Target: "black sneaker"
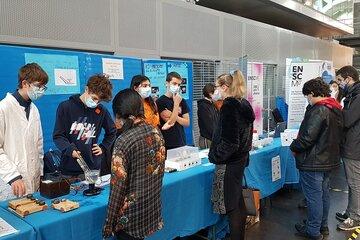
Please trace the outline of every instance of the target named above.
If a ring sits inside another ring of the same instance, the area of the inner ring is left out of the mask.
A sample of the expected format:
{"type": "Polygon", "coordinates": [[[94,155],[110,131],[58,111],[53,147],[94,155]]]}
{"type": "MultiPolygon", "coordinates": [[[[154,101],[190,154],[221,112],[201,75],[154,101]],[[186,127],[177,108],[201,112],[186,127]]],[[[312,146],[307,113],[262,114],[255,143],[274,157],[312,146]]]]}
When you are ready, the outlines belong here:
{"type": "Polygon", "coordinates": [[[298,223],[295,226],[296,231],[297,229],[297,233],[295,233],[295,235],[312,240],[323,240],[324,238],[322,234],[321,234],[317,236],[313,236],[309,235],[306,231],[306,226],[302,224],[298,223]]]}
{"type": "Polygon", "coordinates": [[[341,223],[337,225],[338,229],[345,231],[356,230],[354,229],[360,228],[360,221],[356,221],[351,219],[352,218],[347,218],[346,220],[341,223]]]}
{"type": "MultiPolygon", "coordinates": [[[[326,226],[321,226],[320,229],[320,233],[325,236],[326,234],[326,236],[329,235],[329,228],[326,226]]],[[[303,220],[303,222],[306,226],[307,221],[308,220],[303,220]]]]}
{"type": "Polygon", "coordinates": [[[344,211],[345,212],[340,213],[342,212],[337,212],[336,215],[336,219],[342,222],[346,220],[348,217],[349,219],[349,215],[344,211]]]}

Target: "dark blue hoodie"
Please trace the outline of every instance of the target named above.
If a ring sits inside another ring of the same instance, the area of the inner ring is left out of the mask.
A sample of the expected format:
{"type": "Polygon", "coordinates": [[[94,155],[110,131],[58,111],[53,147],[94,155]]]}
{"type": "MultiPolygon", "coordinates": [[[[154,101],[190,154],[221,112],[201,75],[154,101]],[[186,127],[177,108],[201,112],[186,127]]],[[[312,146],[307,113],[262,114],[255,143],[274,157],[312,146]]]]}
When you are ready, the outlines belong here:
{"type": "Polygon", "coordinates": [[[88,165],[90,169],[100,169],[101,163],[104,157],[105,152],[110,149],[116,137],[116,130],[115,125],[109,113],[105,107],[100,104],[95,108],[88,108],[80,99],[80,95],[74,95],[69,98],[69,100],[61,102],[57,110],[56,121],[53,134],[53,139],[56,146],[62,153],[62,158],[60,168],[62,174],[69,175],[77,175],[83,173],[75,158],[72,158],[72,152],[76,150],[80,151],[82,156],[88,165]],[[103,151],[103,154],[99,156],[95,156],[92,152],[93,144],[98,144],[98,139],[102,128],[105,130],[104,138],[101,144],[99,144],[103,151]]]}

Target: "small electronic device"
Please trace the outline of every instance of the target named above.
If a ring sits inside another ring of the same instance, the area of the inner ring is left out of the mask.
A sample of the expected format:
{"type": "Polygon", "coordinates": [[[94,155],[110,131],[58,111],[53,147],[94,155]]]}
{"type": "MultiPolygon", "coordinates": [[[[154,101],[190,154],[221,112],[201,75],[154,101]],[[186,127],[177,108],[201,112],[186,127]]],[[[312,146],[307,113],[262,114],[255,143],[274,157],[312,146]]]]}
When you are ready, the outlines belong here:
{"type": "Polygon", "coordinates": [[[176,169],[176,171],[180,171],[188,169],[196,166],[201,164],[201,160],[199,156],[199,151],[197,147],[185,146],[177,148],[168,150],[167,153],[167,158],[165,162],[165,168],[169,168],[176,169]]]}
{"type": "Polygon", "coordinates": [[[70,182],[59,173],[53,173],[51,174],[46,174],[40,183],[40,195],[46,198],[53,199],[51,198],[56,198],[61,196],[69,194],[70,190],[70,182]]]}

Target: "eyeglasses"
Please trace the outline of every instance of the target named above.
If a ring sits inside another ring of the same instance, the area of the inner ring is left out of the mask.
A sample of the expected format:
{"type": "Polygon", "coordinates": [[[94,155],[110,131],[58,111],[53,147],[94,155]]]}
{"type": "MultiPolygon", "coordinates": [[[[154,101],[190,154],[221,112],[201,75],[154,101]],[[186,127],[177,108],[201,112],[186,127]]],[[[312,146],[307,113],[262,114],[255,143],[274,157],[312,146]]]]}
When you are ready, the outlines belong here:
{"type": "Polygon", "coordinates": [[[44,91],[44,92],[48,89],[47,86],[39,86],[35,84],[31,83],[29,83],[31,87],[34,87],[39,89],[37,90],[44,91]]]}

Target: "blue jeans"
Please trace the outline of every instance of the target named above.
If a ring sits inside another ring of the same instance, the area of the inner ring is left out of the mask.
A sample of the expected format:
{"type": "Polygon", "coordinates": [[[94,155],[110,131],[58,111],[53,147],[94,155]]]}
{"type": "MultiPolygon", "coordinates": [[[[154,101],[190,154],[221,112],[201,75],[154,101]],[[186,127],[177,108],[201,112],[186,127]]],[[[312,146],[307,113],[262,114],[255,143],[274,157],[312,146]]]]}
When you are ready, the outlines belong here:
{"type": "Polygon", "coordinates": [[[330,180],[329,178],[330,172],[320,172],[300,171],[300,182],[307,202],[308,210],[308,215],[306,227],[306,231],[309,235],[314,236],[320,236],[320,227],[328,227],[328,216],[330,204],[329,190],[330,184],[330,180]]]}

